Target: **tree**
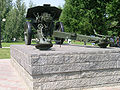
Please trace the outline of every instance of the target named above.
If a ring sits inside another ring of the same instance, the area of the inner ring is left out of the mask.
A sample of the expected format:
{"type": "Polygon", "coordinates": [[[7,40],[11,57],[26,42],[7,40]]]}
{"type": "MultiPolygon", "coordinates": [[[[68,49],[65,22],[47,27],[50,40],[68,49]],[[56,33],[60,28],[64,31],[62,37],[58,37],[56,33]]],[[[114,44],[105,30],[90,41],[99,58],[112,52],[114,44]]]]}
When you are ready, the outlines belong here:
{"type": "MultiPolygon", "coordinates": [[[[7,13],[10,11],[13,5],[12,0],[1,0],[0,3],[0,7],[1,15],[1,19],[6,18],[7,13]]],[[[5,23],[1,23],[2,33],[3,35],[3,31],[4,29],[5,23]]]]}
{"type": "Polygon", "coordinates": [[[12,6],[12,0],[1,0],[0,2],[0,49],[2,47],[1,42],[1,38],[4,31],[4,25],[6,24],[2,23],[1,22],[2,22],[2,18],[5,18],[7,13],[8,13],[12,6]],[[2,33],[2,34],[1,35],[1,33],[2,33]]]}
{"type": "Polygon", "coordinates": [[[8,42],[12,41],[13,38],[16,38],[18,40],[22,38],[24,38],[24,29],[25,15],[26,9],[25,5],[21,0],[17,0],[15,5],[7,15],[6,23],[5,26],[5,30],[4,39],[7,43],[8,42]]]}
{"type": "Polygon", "coordinates": [[[116,33],[120,34],[120,1],[118,0],[112,0],[108,3],[107,3],[106,7],[107,21],[108,26],[109,30],[110,31],[114,33],[116,33]]]}
{"type": "Polygon", "coordinates": [[[14,38],[17,36],[16,33],[15,27],[16,23],[16,17],[17,17],[16,13],[16,9],[13,9],[7,14],[5,27],[4,38],[3,36],[4,40],[4,41],[9,42],[14,38]],[[16,35],[16,36],[15,37],[15,35],[16,35]]]}
{"type": "Polygon", "coordinates": [[[76,32],[82,34],[89,34],[87,35],[93,34],[93,29],[95,29],[98,33],[102,34],[106,34],[107,33],[106,20],[107,16],[106,18],[106,4],[109,3],[110,0],[109,1],[107,0],[65,0],[66,2],[64,6],[63,12],[62,13],[61,18],[60,20],[64,23],[65,29],[66,31],[71,32],[76,32]]]}
{"type": "Polygon", "coordinates": [[[35,4],[30,0],[29,4],[29,8],[31,8],[35,6],[35,4]]]}
{"type": "Polygon", "coordinates": [[[4,18],[5,18],[7,13],[11,10],[12,6],[13,5],[12,0],[0,0],[0,5],[1,17],[4,18]]]}
{"type": "Polygon", "coordinates": [[[16,26],[16,30],[17,32],[18,30],[17,35],[20,37],[16,39],[24,38],[24,24],[26,20],[25,18],[26,8],[25,3],[22,2],[22,0],[17,0],[16,3],[16,8],[15,6],[16,10],[17,18],[16,26]]]}

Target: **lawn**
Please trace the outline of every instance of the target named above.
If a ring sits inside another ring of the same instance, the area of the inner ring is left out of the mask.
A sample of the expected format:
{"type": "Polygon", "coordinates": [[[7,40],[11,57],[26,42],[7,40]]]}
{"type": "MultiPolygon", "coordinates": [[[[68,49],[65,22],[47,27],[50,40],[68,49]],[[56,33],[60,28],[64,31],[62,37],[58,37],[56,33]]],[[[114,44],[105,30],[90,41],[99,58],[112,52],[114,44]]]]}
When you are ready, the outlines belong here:
{"type": "Polygon", "coordinates": [[[10,58],[10,48],[0,48],[0,59],[6,59],[10,58]]]}
{"type": "Polygon", "coordinates": [[[2,45],[2,47],[10,47],[10,45],[20,44],[24,44],[24,42],[13,42],[7,43],[3,42],[2,45]]]}
{"type": "MultiPolygon", "coordinates": [[[[0,59],[6,59],[10,58],[10,48],[0,48],[0,59]]],[[[2,45],[2,47],[10,47],[10,45],[16,45],[21,44],[21,45],[26,43],[24,41],[20,41],[18,42],[13,42],[7,43],[3,42],[2,45]]]]}
{"type": "MultiPolygon", "coordinates": [[[[0,48],[0,59],[6,59],[10,58],[10,48],[0,48]]],[[[2,47],[10,47],[10,45],[18,45],[22,44],[21,45],[26,43],[24,41],[20,41],[18,42],[12,42],[8,43],[2,42],[2,47]]],[[[35,44],[35,42],[32,42],[32,44],[35,44]]]]}
{"type": "MultiPolygon", "coordinates": [[[[72,40],[71,43],[71,44],[75,44],[84,45],[84,42],[76,41],[72,40]]],[[[89,42],[87,42],[86,45],[93,45],[89,42]]]]}
{"type": "MultiPolygon", "coordinates": [[[[10,47],[10,45],[18,45],[22,44],[21,45],[26,43],[24,41],[20,41],[18,42],[12,42],[8,43],[4,42],[2,43],[2,47],[10,47]]],[[[35,42],[32,42],[32,44],[35,44],[35,42]]]]}

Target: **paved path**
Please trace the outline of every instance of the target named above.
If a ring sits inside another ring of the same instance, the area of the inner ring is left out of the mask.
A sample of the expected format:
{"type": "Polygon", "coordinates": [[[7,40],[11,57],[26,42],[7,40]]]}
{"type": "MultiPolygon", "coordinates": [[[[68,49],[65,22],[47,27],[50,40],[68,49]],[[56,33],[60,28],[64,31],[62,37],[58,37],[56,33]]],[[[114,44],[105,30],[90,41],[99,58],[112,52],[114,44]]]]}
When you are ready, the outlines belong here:
{"type": "Polygon", "coordinates": [[[1,47],[4,48],[11,48],[9,47],[1,47]]]}
{"type": "Polygon", "coordinates": [[[12,66],[9,59],[0,59],[0,90],[26,90],[26,89],[25,85],[22,80],[18,75],[12,66]]]}

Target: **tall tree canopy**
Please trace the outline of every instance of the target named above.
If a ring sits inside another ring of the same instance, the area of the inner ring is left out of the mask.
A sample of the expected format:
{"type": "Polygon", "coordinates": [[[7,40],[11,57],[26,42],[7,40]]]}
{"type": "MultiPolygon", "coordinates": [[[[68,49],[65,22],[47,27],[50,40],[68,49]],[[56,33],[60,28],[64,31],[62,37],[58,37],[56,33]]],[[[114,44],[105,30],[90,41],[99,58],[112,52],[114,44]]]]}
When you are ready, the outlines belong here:
{"type": "Polygon", "coordinates": [[[111,28],[112,26],[117,27],[117,24],[119,27],[120,17],[119,19],[120,11],[120,4],[119,0],[65,0],[66,4],[65,2],[64,8],[60,19],[64,24],[65,28],[66,31],[71,32],[76,32],[82,34],[89,34],[87,35],[93,34],[93,29],[95,29],[98,33],[103,34],[107,34],[107,33],[111,28]]]}
{"type": "Polygon", "coordinates": [[[9,12],[12,7],[12,0],[0,0],[0,8],[1,18],[5,18],[7,13],[9,12]]]}
{"type": "Polygon", "coordinates": [[[109,28],[108,26],[109,30],[109,31],[118,32],[120,35],[120,1],[118,0],[111,0],[110,3],[107,3],[106,7],[107,21],[109,28]]]}
{"type": "Polygon", "coordinates": [[[6,19],[5,30],[4,34],[3,35],[4,41],[9,42],[14,38],[19,39],[24,38],[24,29],[25,15],[26,9],[25,4],[21,1],[23,0],[17,0],[15,6],[11,9],[7,15],[6,19]]]}
{"type": "Polygon", "coordinates": [[[5,31],[5,22],[2,22],[2,19],[5,18],[6,18],[7,14],[11,9],[13,4],[12,1],[13,0],[0,0],[0,19],[2,23],[1,23],[2,37],[3,39],[3,35],[5,31]]]}

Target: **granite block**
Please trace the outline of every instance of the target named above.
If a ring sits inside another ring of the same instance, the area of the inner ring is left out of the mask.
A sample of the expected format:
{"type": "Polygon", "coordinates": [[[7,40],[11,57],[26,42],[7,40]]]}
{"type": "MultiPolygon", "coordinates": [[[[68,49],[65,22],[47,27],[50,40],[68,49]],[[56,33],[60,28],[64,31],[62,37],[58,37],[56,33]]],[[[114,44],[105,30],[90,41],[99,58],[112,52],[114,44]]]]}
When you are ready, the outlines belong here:
{"type": "Polygon", "coordinates": [[[77,45],[62,45],[62,48],[58,45],[54,45],[50,50],[39,50],[34,47],[34,45],[13,45],[10,47],[11,57],[11,62],[16,69],[19,73],[21,77],[23,77],[30,90],[82,90],[82,88],[95,86],[96,87],[100,85],[106,86],[104,85],[119,84],[120,82],[120,48],[106,48],[90,47],[85,47],[77,45]]]}

